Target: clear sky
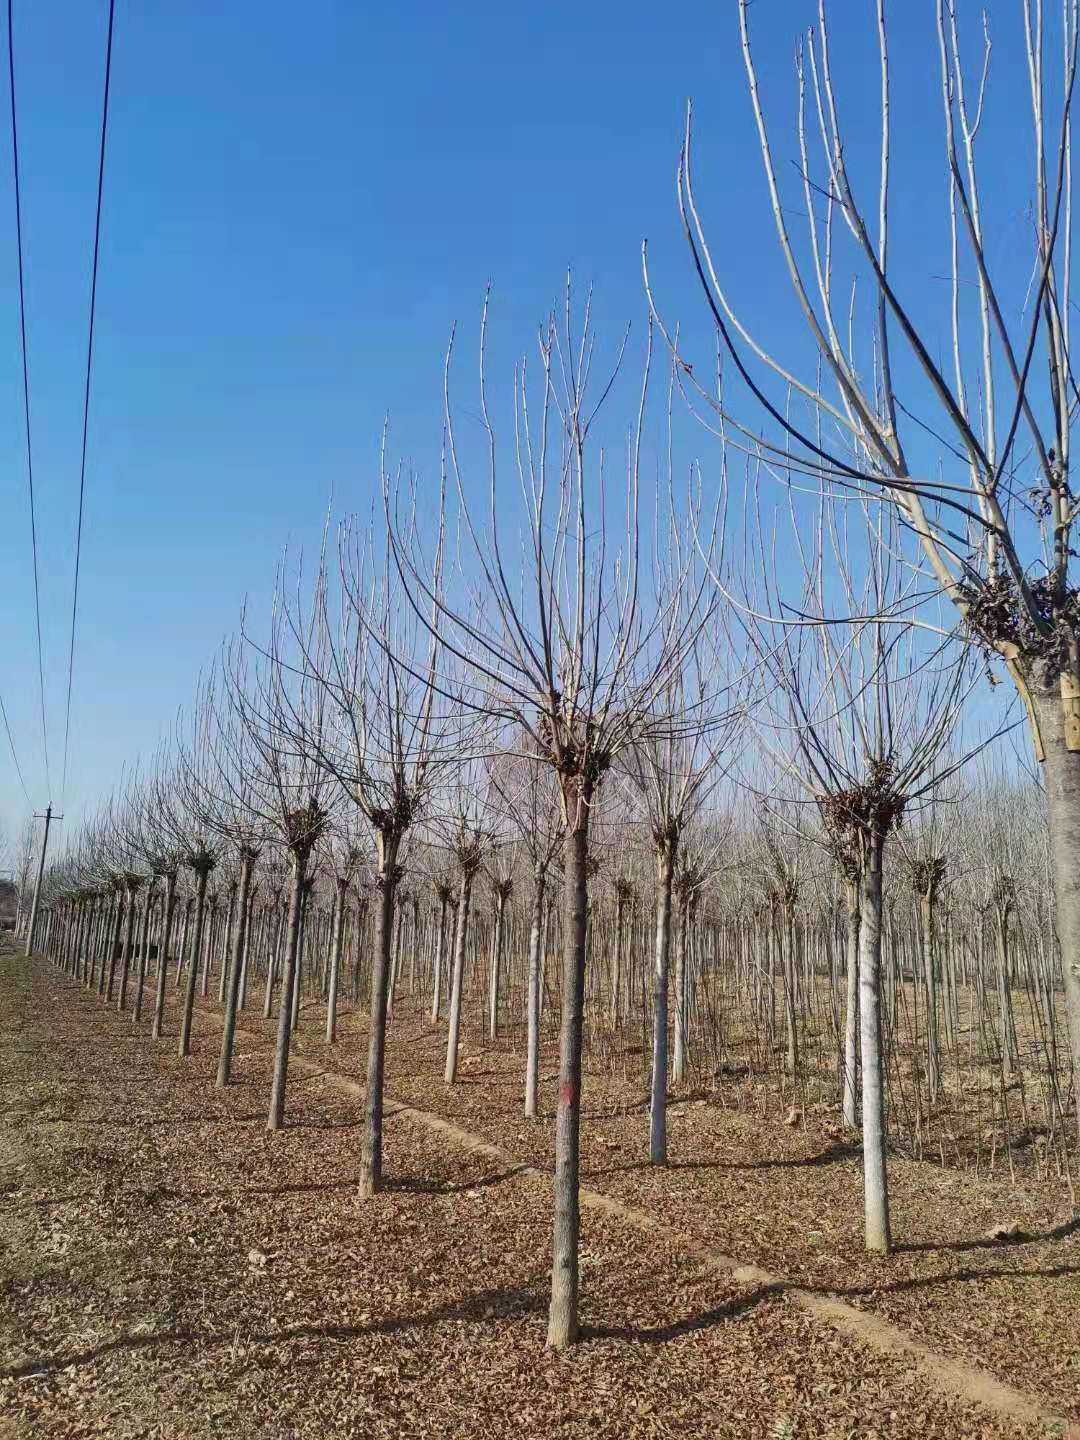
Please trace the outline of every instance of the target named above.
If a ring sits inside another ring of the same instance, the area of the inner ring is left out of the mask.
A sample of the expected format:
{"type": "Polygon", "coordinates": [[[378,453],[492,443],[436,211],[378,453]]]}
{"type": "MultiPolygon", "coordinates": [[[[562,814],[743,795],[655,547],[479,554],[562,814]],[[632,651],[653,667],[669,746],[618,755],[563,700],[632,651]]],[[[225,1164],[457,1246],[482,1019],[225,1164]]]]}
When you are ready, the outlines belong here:
{"type": "MultiPolygon", "coordinates": [[[[485,283],[493,282],[497,360],[528,348],[569,267],[595,290],[598,327],[612,336],[645,318],[638,248],[648,235],[657,290],[672,318],[699,332],[705,366],[711,353],[675,206],[674,175],[686,97],[695,97],[698,183],[708,211],[716,257],[768,340],[782,347],[802,331],[778,271],[739,51],[734,0],[669,7],[626,0],[371,4],[361,0],[118,0],[69,781],[60,795],[63,716],[106,0],[16,0],[16,50],[32,398],[52,796],[75,821],[137,753],[149,755],[246,597],[264,604],[281,546],[315,538],[332,491],[336,508],[370,505],[382,416],[390,414],[398,451],[429,467],[439,447],[442,351],[455,320],[472,341],[485,283]]],[[[10,135],[4,121],[0,162],[0,685],[34,806],[49,799],[39,728],[20,370],[10,135]]],[[[945,341],[945,234],[926,223],[928,197],[939,215],[944,189],[932,0],[892,0],[901,165],[895,195],[900,275],[945,341]]],[[[756,0],[753,19],[764,88],[777,114],[777,150],[790,180],[793,43],[817,7],[806,0],[756,0]]],[[[874,106],[877,80],[871,0],[833,0],[837,70],[846,107],[874,106]]],[[[1008,111],[1026,103],[1015,45],[1017,4],[1001,4],[999,102],[986,121],[1003,168],[1018,152],[1008,111]]],[[[1021,278],[1028,246],[1020,194],[1003,196],[994,245],[1021,278]]],[[[27,807],[0,734],[0,821],[10,833],[27,807]]],[[[875,155],[876,135],[855,128],[853,161],[875,155]]]]}

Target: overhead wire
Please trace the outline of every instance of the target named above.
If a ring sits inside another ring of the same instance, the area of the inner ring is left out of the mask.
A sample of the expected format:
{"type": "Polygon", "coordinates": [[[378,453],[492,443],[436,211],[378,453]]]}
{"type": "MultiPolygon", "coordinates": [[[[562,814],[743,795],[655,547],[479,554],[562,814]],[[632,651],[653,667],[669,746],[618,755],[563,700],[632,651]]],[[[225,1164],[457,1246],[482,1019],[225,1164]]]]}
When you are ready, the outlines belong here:
{"type": "Polygon", "coordinates": [[[24,778],[23,773],[15,748],[7,713],[2,694],[0,694],[0,712],[2,716],[12,757],[23,792],[29,805],[33,804],[24,778]]]}
{"type": "Polygon", "coordinates": [[[92,376],[97,286],[108,122],[115,7],[115,0],[109,2],[104,87],[100,140],[95,226],[91,278],[90,306],[84,394],[78,513],[76,533],[74,573],[66,698],[61,797],[65,798],[68,765],[71,709],[84,509],[89,417],[92,376]]]}
{"type": "Polygon", "coordinates": [[[46,785],[51,799],[45,696],[35,496],[34,492],[26,320],[23,243],[21,217],[21,196],[16,101],[13,21],[13,0],[7,0],[9,78],[15,209],[18,258],[18,277],[25,433],[33,566],[36,636],[38,664],[40,718],[46,785]]]}

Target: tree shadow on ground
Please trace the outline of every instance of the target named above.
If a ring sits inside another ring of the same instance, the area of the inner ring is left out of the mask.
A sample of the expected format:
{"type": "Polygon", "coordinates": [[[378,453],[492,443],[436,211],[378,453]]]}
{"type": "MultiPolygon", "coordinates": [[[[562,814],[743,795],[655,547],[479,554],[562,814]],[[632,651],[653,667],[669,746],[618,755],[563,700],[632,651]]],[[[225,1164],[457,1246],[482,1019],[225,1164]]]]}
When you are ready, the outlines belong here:
{"type": "Polygon", "coordinates": [[[132,1197],[136,1196],[151,1204],[158,1200],[193,1201],[207,1199],[226,1199],[240,1201],[253,1196],[283,1196],[287,1195],[341,1192],[356,1188],[359,1180],[352,1178],[339,1181],[317,1182],[303,1182],[266,1186],[235,1185],[203,1190],[184,1190],[161,1186],[150,1187],[144,1191],[131,1191],[132,1197]]]}
{"type": "Polygon", "coordinates": [[[736,1318],[774,1296],[782,1293],[785,1287],[781,1282],[762,1286],[742,1296],[737,1297],[709,1310],[655,1327],[630,1327],[595,1325],[584,1325],[581,1330],[582,1339],[614,1339],[632,1343],[650,1345],[664,1344],[682,1337],[716,1327],[736,1318]]]}
{"type": "Polygon", "coordinates": [[[1014,1235],[1004,1235],[999,1238],[983,1237],[979,1239],[935,1242],[931,1241],[898,1244],[894,1247],[897,1252],[916,1253],[932,1253],[936,1251],[960,1253],[977,1250],[1001,1250],[1038,1243],[1051,1243],[1068,1238],[1080,1231],[1080,1212],[1049,1230],[1041,1232],[1031,1232],[1021,1231],[1014,1235]]]}
{"type": "Polygon", "coordinates": [[[834,1142],[824,1150],[809,1156],[781,1159],[771,1159],[742,1162],[729,1162],[729,1168],[745,1170],[784,1168],[811,1168],[843,1163],[862,1156],[862,1142],[853,1140],[839,1140],[834,1142]]]}
{"type": "Polygon", "coordinates": [[[362,1117],[350,1120],[342,1121],[317,1121],[295,1120],[290,1128],[306,1130],[325,1131],[352,1130],[358,1128],[364,1123],[362,1117]]]}
{"type": "Polygon", "coordinates": [[[666,1166],[653,1166],[649,1160],[644,1159],[615,1166],[585,1170],[583,1175],[595,1178],[613,1174],[646,1171],[654,1168],[658,1171],[730,1170],[734,1171],[812,1168],[844,1163],[861,1155],[861,1144],[851,1141],[838,1141],[819,1153],[803,1157],[741,1161],[718,1160],[712,1161],[669,1161],[666,1166]]]}
{"type": "Polygon", "coordinates": [[[225,1112],[217,1113],[201,1113],[193,1116],[152,1119],[127,1111],[122,1119],[107,1115],[83,1117],[75,1116],[33,1117],[33,1124],[64,1124],[97,1128],[132,1129],[167,1129],[214,1124],[245,1124],[261,1121],[265,1122],[266,1111],[236,1115],[225,1112]]]}
{"type": "MultiPolygon", "coordinates": [[[[391,1316],[358,1325],[341,1325],[329,1321],[287,1326],[269,1333],[249,1332],[227,1337],[212,1335],[185,1328],[135,1335],[123,1335],[81,1351],[55,1352],[0,1368],[0,1380],[49,1376],[58,1371],[91,1365],[111,1355],[160,1347],[189,1346],[201,1357],[209,1350],[229,1346],[237,1339],[244,1345],[271,1345],[277,1348],[294,1340],[316,1339],[346,1341],[372,1335],[385,1335],[447,1323],[468,1322],[484,1324],[543,1314],[548,1304],[546,1269],[516,1286],[490,1288],[415,1315],[391,1316]]],[[[731,1321],[782,1290],[782,1285],[766,1285],[711,1309],[658,1327],[582,1326],[580,1334],[582,1341],[611,1339],[646,1345],[663,1344],[731,1321]]]]}
{"type": "Polygon", "coordinates": [[[442,1182],[410,1177],[395,1178],[386,1182],[386,1190],[433,1195],[452,1195],[495,1186],[526,1172],[529,1167],[522,1165],[516,1165],[507,1169],[472,1180],[457,1182],[442,1182]]]}
{"type": "Polygon", "coordinates": [[[841,1298],[869,1297],[946,1286],[956,1283],[984,1282],[988,1279],[1014,1281],[1056,1279],[1080,1274],[1080,1265],[1061,1265],[1042,1269],[1005,1269],[997,1268],[961,1270],[933,1276],[915,1277],[884,1284],[878,1283],[865,1286],[830,1289],[827,1294],[841,1298]]]}
{"type": "MultiPolygon", "coordinates": [[[[144,1190],[132,1190],[131,1195],[151,1204],[158,1200],[194,1201],[208,1199],[227,1199],[239,1202],[253,1196],[278,1196],[342,1192],[358,1189],[359,1175],[336,1181],[287,1183],[278,1185],[254,1186],[241,1184],[201,1190],[185,1190],[155,1185],[144,1190]]],[[[494,1186],[525,1172],[529,1167],[518,1165],[506,1170],[459,1182],[444,1182],[428,1180],[421,1177],[396,1177],[384,1181],[384,1191],[437,1195],[452,1195],[494,1186]]]]}
{"type": "MultiPolygon", "coordinates": [[[[297,1339],[349,1340],[370,1335],[381,1335],[459,1321],[485,1322],[539,1313],[546,1309],[546,1297],[538,1290],[547,1273],[539,1272],[519,1286],[491,1288],[416,1315],[392,1316],[358,1325],[342,1325],[331,1322],[285,1326],[270,1333],[246,1332],[237,1337],[245,1345],[270,1345],[277,1347],[297,1339]]],[[[235,1337],[204,1334],[184,1327],[155,1333],[121,1336],[78,1352],[56,1352],[0,1368],[0,1380],[47,1376],[59,1370],[90,1365],[110,1355],[155,1347],[191,1345],[201,1357],[207,1350],[232,1345],[235,1337]]]]}

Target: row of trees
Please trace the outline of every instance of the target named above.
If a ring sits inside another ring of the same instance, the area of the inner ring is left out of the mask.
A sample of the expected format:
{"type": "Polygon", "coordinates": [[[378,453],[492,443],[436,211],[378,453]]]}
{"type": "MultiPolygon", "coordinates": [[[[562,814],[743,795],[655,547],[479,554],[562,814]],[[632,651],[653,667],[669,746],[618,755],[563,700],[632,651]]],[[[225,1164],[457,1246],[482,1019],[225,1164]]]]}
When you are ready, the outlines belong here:
{"type": "Polygon", "coordinates": [[[33,821],[27,817],[14,837],[8,836],[0,825],[0,878],[8,881],[13,888],[15,905],[14,924],[16,932],[22,933],[28,918],[32,895],[36,846],[33,821]]]}
{"type": "MultiPolygon", "coordinates": [[[[686,1066],[687,905],[719,866],[731,794],[752,795],[764,816],[757,841],[773,878],[748,977],[780,978],[786,1070],[796,1077],[818,970],[839,974],[832,945],[814,947],[798,911],[803,853],[823,856],[844,909],[843,1106],[852,1121],[860,1075],[868,1247],[889,1250],[883,1031],[915,976],[927,996],[978,982],[986,968],[936,959],[934,907],[954,850],[922,813],[949,800],[966,763],[1009,718],[975,721],[967,701],[981,671],[1000,661],[1017,692],[1046,790],[1054,941],[1028,972],[1050,1037],[1061,984],[1073,1074],[1080,1073],[1080,652],[1070,539],[1076,512],[1067,467],[1076,392],[1069,359],[1070,123],[1078,39],[1075,6],[1064,0],[1056,30],[1042,8],[1022,3],[1035,143],[1035,277],[1012,330],[985,251],[975,155],[987,70],[969,102],[953,4],[937,0],[952,267],[951,378],[898,294],[890,266],[891,78],[884,0],[876,6],[882,106],[875,224],[868,221],[842,138],[824,9],[798,60],[797,143],[805,239],[791,236],[751,46],[748,0],[739,0],[741,48],[781,256],[815,350],[812,382],[754,338],[718,274],[692,183],[689,124],[679,170],[681,214],[723,363],[714,382],[685,358],[680,332],[665,322],[645,270],[652,320],[623,435],[615,504],[603,415],[627,381],[628,340],[603,376],[588,303],[576,322],[572,296],[538,335],[538,366],[515,370],[507,445],[489,407],[486,304],[480,329],[479,445],[458,436],[449,350],[440,481],[426,486],[381,455],[381,522],[344,521],[311,575],[283,567],[268,627],[245,622],[205,678],[173,753],[75,841],[52,885],[53,946],[83,973],[104,935],[99,971],[134,955],[137,893],[155,876],[166,894],[158,985],[167,967],[180,870],[193,878],[192,958],[205,946],[208,886],[226,856],[237,872],[219,1083],[227,1083],[256,865],[271,851],[286,864],[278,1033],[269,1126],[282,1125],[306,893],[319,847],[332,846],[336,886],[362,865],[372,881],[364,1193],[379,1189],[386,1020],[409,856],[441,845],[454,859],[453,879],[434,883],[444,919],[456,888],[453,939],[431,947],[433,970],[450,973],[446,1080],[453,1082],[475,885],[503,825],[519,823],[522,860],[501,872],[504,908],[526,861],[533,885],[525,994],[534,1110],[546,888],[559,876],[560,1022],[551,1344],[567,1346],[577,1334],[578,1151],[591,906],[602,814],[643,827],[653,862],[650,1158],[663,1164],[669,1042],[677,1072],[686,1066]],[[887,943],[889,876],[901,867],[900,832],[913,836],[906,866],[918,896],[919,950],[887,943]],[[718,443],[718,462],[676,483],[676,396],[698,413],[718,443]],[[843,237],[858,287],[836,314],[843,237]],[[1060,44],[1064,86],[1047,89],[1043,52],[1060,44]],[[751,419],[732,397],[731,369],[760,412],[751,419]],[[674,928],[678,997],[673,1031],[668,1013],[674,928]],[[655,384],[654,333],[663,338],[665,385],[655,384]],[[643,474],[667,470],[655,496],[643,493],[643,474]],[[1062,119],[1055,150],[1047,117],[1055,103],[1062,119]],[[1033,374],[1048,375],[1048,395],[1033,397],[1033,374]]],[[[617,1015],[632,972],[621,929],[635,881],[613,884],[617,920],[606,1005],[617,1015]]],[[[187,1053],[199,969],[187,964],[179,1045],[187,1053]]],[[[999,969],[1005,1030],[1017,967],[1007,941],[999,969]]],[[[941,1037],[925,1048],[930,1096],[942,1086],[941,1037]]],[[[992,899],[1001,932],[1015,867],[1008,866],[992,899]]],[[[329,973],[340,972],[344,900],[337,904],[329,973]]],[[[491,974],[497,977],[507,913],[497,905],[491,974]]]]}
{"type": "MultiPolygon", "coordinates": [[[[1047,832],[1035,788],[982,775],[971,792],[931,809],[895,837],[884,897],[882,997],[884,1064],[892,1089],[887,1120],[891,1139],[911,1153],[965,1161],[1018,1157],[1060,1174],[1068,1168],[1068,1056],[1047,897],[1047,832]]],[[[683,833],[671,904],[671,1079],[675,1085],[732,1087],[748,1103],[747,1081],[768,1091],[777,1110],[828,1108],[855,1124],[857,1066],[847,1066],[847,972],[851,933],[844,872],[823,849],[809,846],[766,811],[735,816],[714,806],[695,812],[683,833]]],[[[539,1024],[558,1018],[559,917],[538,894],[526,839],[488,783],[477,874],[457,857],[454,831],[432,815],[404,858],[387,999],[442,1021],[451,999],[452,951],[463,879],[470,882],[457,1022],[447,1034],[453,1078],[461,1024],[504,1044],[525,1039],[526,1113],[536,1117],[539,1024]]],[[[633,1042],[654,1039],[653,981],[657,888],[651,831],[613,789],[597,818],[589,902],[585,1055],[592,1065],[653,1079],[651,1048],[633,1042]]],[[[326,1042],[336,1042],[339,1008],[368,1000],[374,857],[332,817],[311,860],[302,906],[293,1015],[307,1002],[326,1005],[326,1042]]],[[[270,1014],[286,916],[287,868],[268,846],[247,878],[243,862],[225,849],[211,873],[205,898],[203,989],[223,998],[242,887],[248,890],[237,1011],[258,999],[270,1014]]],[[[115,904],[130,906],[134,948],[127,946],[129,968],[159,962],[164,915],[177,905],[174,938],[177,981],[185,972],[199,883],[182,868],[174,897],[147,872],[133,898],[122,880],[131,869],[104,832],[94,838],[101,857],[52,868],[48,899],[65,906],[96,870],[115,904]]]]}

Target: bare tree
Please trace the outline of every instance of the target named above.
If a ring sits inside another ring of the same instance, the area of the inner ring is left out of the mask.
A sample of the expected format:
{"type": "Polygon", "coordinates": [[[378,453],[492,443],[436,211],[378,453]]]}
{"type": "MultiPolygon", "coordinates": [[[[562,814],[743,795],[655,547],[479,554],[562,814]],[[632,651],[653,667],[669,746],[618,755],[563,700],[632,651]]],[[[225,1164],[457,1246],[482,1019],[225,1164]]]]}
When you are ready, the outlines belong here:
{"type": "Polygon", "coordinates": [[[654,699],[650,728],[626,752],[619,768],[630,792],[645,811],[655,848],[656,896],[649,1155],[651,1165],[667,1164],[666,1110],[669,1072],[669,974],[673,900],[679,863],[679,845],[685,827],[726,774],[722,758],[733,737],[735,725],[731,712],[717,715],[717,668],[709,664],[704,654],[691,651],[686,655],[686,670],[672,674],[663,692],[654,699]]]}
{"type": "Polygon", "coordinates": [[[22,824],[15,845],[13,867],[13,873],[17,896],[16,936],[20,936],[29,913],[33,878],[34,844],[33,819],[28,816],[22,824]]]}
{"type": "Polygon", "coordinates": [[[179,733],[177,747],[178,761],[175,773],[175,788],[159,792],[159,816],[170,842],[181,855],[183,865],[192,872],[195,884],[193,924],[188,934],[185,916],[185,962],[187,969],[178,1044],[180,1057],[187,1057],[190,1053],[196,991],[203,947],[208,883],[220,860],[220,845],[201,817],[202,786],[199,775],[208,765],[207,740],[209,717],[205,712],[194,711],[188,736],[179,733]]]}
{"type": "MultiPolygon", "coordinates": [[[[955,854],[957,845],[949,839],[950,826],[955,822],[955,797],[946,793],[930,797],[916,823],[908,825],[898,838],[910,871],[911,885],[917,908],[919,945],[926,1004],[926,1063],[929,1101],[932,1106],[939,1097],[942,1085],[940,1040],[938,1032],[939,1003],[938,998],[939,955],[938,951],[939,905],[947,879],[950,853],[955,854]]],[[[845,1089],[845,1119],[847,1115],[847,1093],[845,1089]]]]}
{"type": "Polygon", "coordinates": [[[233,704],[233,696],[250,688],[243,655],[235,641],[201,683],[194,705],[200,720],[197,762],[187,772],[187,792],[191,809],[198,820],[235,858],[239,865],[229,899],[229,919],[225,931],[227,952],[223,957],[220,992],[225,1003],[216,1087],[225,1088],[230,1080],[249,905],[255,867],[269,835],[269,826],[261,813],[263,796],[272,779],[263,769],[263,752],[253,739],[250,726],[245,722],[243,705],[233,704]]]}
{"type": "Polygon", "coordinates": [[[485,303],[480,346],[480,414],[486,445],[487,520],[481,526],[472,514],[449,396],[450,354],[447,361],[446,462],[437,544],[442,547],[448,522],[447,488],[452,487],[464,551],[455,593],[436,591],[416,533],[402,522],[402,495],[387,493],[395,557],[417,613],[436,627],[444,649],[469,668],[471,704],[496,716],[529,754],[543,754],[557,775],[565,825],[563,880],[563,985],[556,1146],[554,1253],[548,1341],[556,1349],[574,1343],[578,1325],[579,1140],[590,816],[598,788],[616,755],[652,731],[655,706],[702,622],[701,592],[688,566],[653,605],[642,582],[639,478],[649,368],[646,362],[627,450],[623,537],[618,547],[611,541],[612,518],[603,497],[604,453],[590,442],[596,415],[617,379],[626,343],[597,393],[593,385],[594,343],[589,305],[575,330],[569,285],[563,323],[553,317],[539,335],[539,396],[531,395],[524,361],[514,375],[515,428],[514,459],[525,517],[519,574],[512,579],[500,522],[500,451],[487,402],[485,303]]]}
{"type": "Polygon", "coordinates": [[[488,858],[486,869],[494,903],[494,920],[491,947],[488,999],[488,1036],[493,1042],[498,1036],[498,1020],[507,906],[513,892],[519,857],[518,847],[514,840],[500,837],[488,858]]]}
{"type": "MultiPolygon", "coordinates": [[[[403,874],[403,845],[448,766],[457,763],[465,740],[461,711],[438,684],[439,650],[436,627],[419,619],[402,593],[398,569],[390,563],[386,543],[375,549],[372,535],[350,520],[340,530],[336,578],[331,575],[324,556],[310,606],[287,604],[283,612],[297,664],[321,692],[318,710],[296,710],[290,718],[294,744],[337,784],[374,831],[376,847],[375,885],[377,896],[360,1194],[373,1196],[382,1185],[382,1127],[386,1028],[397,886],[403,874]]],[[[438,591],[441,557],[436,556],[430,582],[438,591]]]]}
{"type": "Polygon", "coordinates": [[[464,987],[464,971],[475,881],[492,846],[493,837],[483,795],[478,784],[483,770],[476,760],[465,764],[456,779],[444,788],[436,831],[453,858],[458,876],[450,982],[447,1045],[444,1079],[447,1086],[456,1082],[464,987]]]}
{"type": "Polygon", "coordinates": [[[151,1033],[154,1040],[160,1037],[163,1020],[168,951],[174,916],[178,873],[181,861],[180,855],[162,823],[160,798],[162,787],[169,783],[164,757],[159,755],[155,769],[148,780],[134,794],[132,802],[131,845],[148,872],[138,986],[133,1021],[139,1022],[150,949],[151,916],[160,883],[164,881],[161,924],[158,942],[158,962],[151,1033]]]}
{"type": "MultiPolygon", "coordinates": [[[[804,593],[797,607],[801,620],[792,621],[766,565],[750,563],[759,594],[745,596],[741,610],[767,679],[758,713],[762,743],[778,767],[785,803],[776,818],[811,840],[817,839],[858,880],[859,996],[866,1247],[887,1252],[891,1246],[885,1143],[885,1073],[881,1026],[881,972],[885,847],[905,816],[942,785],[961,763],[950,751],[970,685],[970,659],[964,650],[949,652],[916,625],[900,623],[918,580],[897,559],[897,528],[890,508],[867,504],[865,534],[856,538],[833,524],[833,512],[823,501],[817,527],[808,543],[793,542],[803,561],[804,593]],[[829,618],[838,596],[850,615],[864,617],[836,623],[829,618]],[[855,577],[852,551],[867,558],[861,587],[855,577]],[[820,840],[810,819],[821,821],[820,840]]],[[[846,1056],[845,1095],[851,1083],[851,1056],[846,1056]]]]}
{"type": "Polygon", "coordinates": [[[493,755],[488,765],[489,799],[514,832],[529,862],[532,881],[527,964],[525,1118],[538,1118],[538,1101],[541,1001],[541,960],[548,878],[563,845],[565,820],[555,775],[546,755],[506,751],[493,755]]]}
{"type": "Polygon", "coordinates": [[[161,757],[143,798],[140,835],[144,857],[153,874],[165,883],[162,916],[158,942],[158,963],[151,1034],[154,1039],[160,1038],[163,1027],[169,952],[175,918],[179,874],[183,855],[168,824],[169,794],[173,781],[169,764],[161,757]]]}
{"type": "Polygon", "coordinates": [[[1071,359],[1072,115],[1080,34],[1075,0],[1049,5],[1018,0],[1020,86],[1028,89],[1032,166],[1030,177],[1006,175],[1006,214],[1028,213],[1033,243],[1030,284],[1013,284],[994,261],[990,239],[999,231],[986,206],[980,132],[989,94],[989,27],[973,67],[964,54],[955,0],[936,0],[936,25],[927,31],[940,63],[944,171],[938,229],[951,257],[948,297],[940,315],[921,320],[917,274],[905,296],[890,241],[890,197],[894,166],[891,56],[886,0],[875,0],[880,82],[877,173],[863,192],[845,141],[824,0],[817,0],[816,25],[796,51],[795,188],[786,202],[750,38],[751,0],[738,0],[739,40],[781,262],[818,361],[813,379],[799,378],[797,359],[770,351],[744,318],[749,292],[736,304],[710,246],[692,182],[689,111],[678,179],[679,203],[692,258],[721,348],[766,419],[766,434],[682,365],[683,388],[693,403],[721,415],[731,442],[817,487],[882,496],[917,540],[921,574],[954,604],[970,638],[1003,664],[1028,713],[1034,755],[1042,764],[1049,816],[1058,930],[1075,1073],[1080,1074],[1080,620],[1072,537],[1080,510],[1071,480],[1071,426],[1078,406],[1071,359]],[[939,360],[938,331],[948,328],[948,358],[939,360]],[[790,217],[805,216],[805,240],[799,244],[790,217]]]}
{"type": "Polygon", "coordinates": [[[431,882],[438,905],[433,956],[431,1023],[436,1026],[440,1019],[443,994],[448,911],[453,902],[453,887],[448,871],[441,867],[434,873],[431,882]]]}
{"type": "MultiPolygon", "coordinates": [[[[224,697],[246,732],[257,767],[257,777],[247,801],[252,815],[288,854],[290,871],[282,986],[267,1129],[275,1132],[284,1125],[289,1052],[297,990],[302,918],[311,857],[330,820],[333,779],[322,762],[330,726],[326,691],[322,677],[326,670],[325,633],[315,612],[307,610],[302,644],[297,644],[295,626],[279,593],[275,600],[266,647],[258,646],[242,626],[243,643],[226,650],[226,685],[224,697]],[[259,662],[250,667],[247,661],[248,646],[255,650],[259,662]]],[[[302,593],[303,572],[296,577],[297,596],[302,593]]],[[[305,614],[299,597],[291,613],[305,614]]]]}
{"type": "Polygon", "coordinates": [[[147,878],[142,864],[136,837],[138,810],[138,781],[136,776],[118,793],[111,798],[106,811],[104,843],[111,853],[111,863],[122,887],[124,901],[119,983],[117,989],[117,1010],[121,1013],[126,1009],[130,971],[136,948],[137,896],[147,878]]]}
{"type": "Polygon", "coordinates": [[[674,969],[675,1009],[673,1033],[672,1078],[677,1085],[685,1081],[689,1059],[689,1018],[693,980],[689,949],[701,897],[705,890],[728,866],[730,859],[731,815],[712,813],[695,817],[680,836],[680,854],[675,876],[674,889],[677,908],[674,969]]]}
{"type": "Polygon", "coordinates": [[[335,1044],[337,1039],[337,1019],[344,937],[349,889],[363,861],[364,851],[359,834],[347,825],[334,826],[324,846],[327,867],[334,882],[334,899],[330,967],[327,995],[326,1041],[329,1046],[335,1044]]]}

